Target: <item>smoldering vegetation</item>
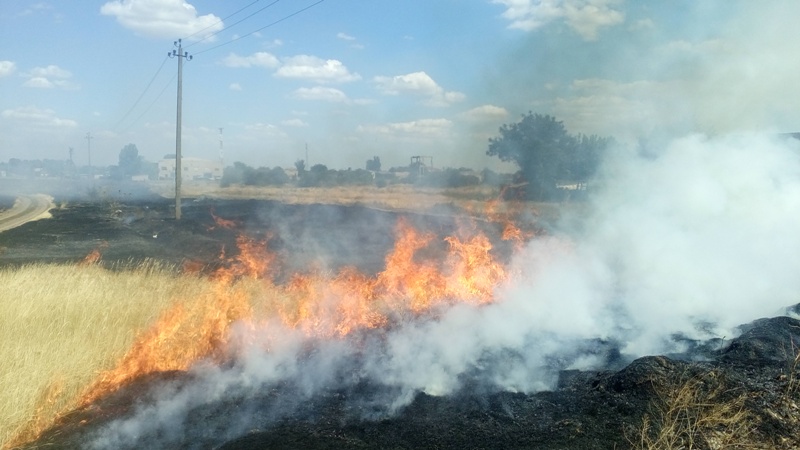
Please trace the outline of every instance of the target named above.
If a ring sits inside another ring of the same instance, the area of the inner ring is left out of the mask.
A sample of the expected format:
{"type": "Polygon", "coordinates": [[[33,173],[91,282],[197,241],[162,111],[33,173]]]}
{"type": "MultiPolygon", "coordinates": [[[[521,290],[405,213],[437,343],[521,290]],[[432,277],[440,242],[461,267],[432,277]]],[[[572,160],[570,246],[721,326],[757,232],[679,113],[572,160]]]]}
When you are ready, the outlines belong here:
{"type": "MultiPolygon", "coordinates": [[[[640,356],[666,354],[674,358],[659,366],[644,365],[651,371],[664,364],[686,370],[712,370],[725,364],[764,366],[768,372],[751,372],[750,382],[738,372],[727,375],[744,384],[780,374],[792,359],[792,331],[771,352],[785,354],[784,362],[743,359],[740,325],[762,317],[783,315],[800,298],[799,271],[800,173],[798,141],[762,135],[733,135],[711,138],[695,134],[669,143],[655,153],[622,148],[605,165],[594,185],[589,204],[580,217],[569,217],[530,240],[507,264],[513,276],[496,288],[493,302],[479,306],[455,303],[424,314],[395,317],[388,325],[335,338],[311,337],[276,320],[255,328],[233,324],[234,356],[222,364],[199,360],[187,373],[134,388],[121,414],[104,415],[74,435],[84,446],[96,448],[202,448],[222,445],[250,432],[269,442],[271,430],[289,439],[301,430],[339,430],[366,427],[376,432],[382,423],[408,425],[409,414],[427,403],[427,418],[443,407],[453,421],[464,416],[452,412],[461,405],[469,411],[474,401],[491,403],[505,395],[510,418],[521,411],[519,401],[529,401],[541,407],[525,409],[527,422],[539,412],[555,412],[539,404],[545,391],[572,406],[567,394],[591,396],[586,389],[593,385],[634,396],[646,381],[618,383],[612,374],[640,356]]],[[[383,243],[380,227],[351,230],[347,238],[336,241],[335,226],[341,210],[333,210],[315,227],[273,226],[289,239],[284,249],[304,249],[324,267],[359,258],[364,242],[383,243]]],[[[626,414],[629,426],[645,407],[640,396],[631,410],[601,409],[607,413],[626,414]]],[[[261,212],[259,222],[281,219],[261,212]]],[[[254,234],[264,223],[243,225],[254,234]]],[[[319,442],[340,442],[333,434],[319,442]]],[[[618,373],[636,373],[631,366],[618,373]]],[[[296,254],[295,265],[306,258],[296,254]]],[[[385,224],[389,216],[371,224],[385,224]]]]}

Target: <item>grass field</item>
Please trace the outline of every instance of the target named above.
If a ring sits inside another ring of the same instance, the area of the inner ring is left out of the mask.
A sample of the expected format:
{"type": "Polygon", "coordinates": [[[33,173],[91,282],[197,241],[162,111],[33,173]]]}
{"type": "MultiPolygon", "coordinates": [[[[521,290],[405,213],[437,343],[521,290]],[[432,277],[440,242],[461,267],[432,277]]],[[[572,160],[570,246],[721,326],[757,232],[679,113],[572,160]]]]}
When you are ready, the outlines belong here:
{"type": "MultiPolygon", "coordinates": [[[[93,265],[67,265],[41,264],[0,269],[0,413],[0,448],[7,448],[11,441],[18,443],[33,437],[41,427],[49,425],[58,414],[75,407],[83,392],[100,373],[117,365],[130,349],[138,335],[146,330],[169,308],[188,299],[208,298],[218,287],[206,278],[181,274],[176,270],[152,262],[140,266],[109,270],[93,265]]],[[[496,190],[458,191],[421,190],[406,186],[385,188],[339,188],[327,189],[305,188],[257,188],[235,187],[224,189],[200,183],[187,183],[187,196],[207,195],[218,198],[260,198],[295,203],[363,204],[379,208],[421,211],[441,205],[456,206],[480,215],[486,213],[486,201],[498,197],[496,190]]],[[[165,196],[170,185],[164,184],[165,196]]]]}
{"type": "Polygon", "coordinates": [[[39,426],[49,423],[58,412],[72,406],[81,392],[100,371],[110,368],[130,347],[137,333],[155,320],[160,312],[177,301],[195,296],[208,287],[205,281],[193,276],[180,275],[155,263],[148,263],[126,270],[110,271],[97,266],[49,265],[44,264],[0,270],[0,403],[0,447],[5,447],[14,436],[31,436],[39,426]]]}

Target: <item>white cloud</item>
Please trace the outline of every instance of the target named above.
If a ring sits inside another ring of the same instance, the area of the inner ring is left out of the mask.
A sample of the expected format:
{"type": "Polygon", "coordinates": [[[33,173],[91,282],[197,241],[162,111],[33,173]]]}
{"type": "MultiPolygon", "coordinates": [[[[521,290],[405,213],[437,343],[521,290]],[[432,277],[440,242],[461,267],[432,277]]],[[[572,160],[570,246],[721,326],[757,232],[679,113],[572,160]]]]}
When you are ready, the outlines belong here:
{"type": "Polygon", "coordinates": [[[640,74],[637,81],[591,78],[575,80],[567,89],[559,90],[557,99],[544,101],[543,108],[562,120],[570,131],[599,134],[632,139],[638,136],[671,136],[694,132],[716,134],[754,130],[765,131],[797,131],[800,114],[794,106],[800,102],[800,85],[795,80],[800,67],[800,60],[785,56],[792,54],[794,43],[800,39],[800,28],[782,18],[798,16],[800,3],[784,1],[782,8],[760,8],[756,5],[744,4],[733,19],[719,26],[721,32],[705,35],[700,39],[679,35],[658,45],[648,47],[647,52],[629,62],[640,74]],[[752,30],[744,34],[740,30],[752,30]]]}
{"type": "Polygon", "coordinates": [[[259,123],[246,124],[243,128],[248,132],[247,137],[252,139],[261,138],[279,139],[287,137],[286,133],[276,126],[272,124],[257,122],[259,123]]]}
{"type": "Polygon", "coordinates": [[[70,72],[55,65],[49,65],[45,67],[37,67],[28,72],[26,76],[37,77],[67,78],[73,76],[70,72]]]}
{"type": "Polygon", "coordinates": [[[638,81],[624,83],[605,79],[583,79],[573,81],[569,90],[571,95],[554,98],[551,106],[553,114],[564,121],[570,131],[588,134],[613,135],[623,139],[633,139],[637,136],[646,135],[658,129],[669,130],[686,117],[680,104],[681,100],[673,94],[680,89],[676,82],[638,81]]]}
{"type": "Polygon", "coordinates": [[[271,54],[266,52],[258,52],[248,56],[240,56],[234,53],[230,54],[222,60],[222,64],[228,67],[237,68],[241,67],[245,68],[254,67],[275,68],[280,65],[278,58],[271,54]]]}
{"type": "Polygon", "coordinates": [[[452,91],[446,91],[440,86],[424,71],[390,77],[384,76],[375,77],[373,80],[377,86],[378,90],[387,95],[412,94],[427,97],[426,104],[430,106],[440,107],[449,105],[456,102],[463,101],[466,97],[463,93],[452,91]]]}
{"type": "Polygon", "coordinates": [[[315,56],[305,55],[300,55],[284,59],[282,66],[276,71],[275,76],[283,78],[290,78],[312,80],[319,83],[339,83],[355,81],[361,79],[360,75],[356,73],[351,73],[344,64],[340,61],[333,59],[324,60],[315,56]]]}
{"type": "Polygon", "coordinates": [[[357,40],[356,38],[352,36],[342,32],[338,33],[337,33],[336,37],[341,40],[345,41],[350,42],[350,47],[355,49],[359,49],[359,50],[364,48],[364,45],[361,44],[356,42],[357,40]]]}
{"type": "Polygon", "coordinates": [[[55,65],[49,65],[45,67],[37,67],[28,72],[20,74],[29,79],[23,83],[23,86],[35,88],[39,88],[50,89],[54,88],[71,89],[75,89],[78,87],[67,80],[73,75],[70,72],[55,65]]]}
{"type": "Polygon", "coordinates": [[[292,119],[289,119],[281,121],[281,125],[291,127],[307,127],[308,125],[309,124],[300,119],[296,118],[292,119]]]}
{"type": "Polygon", "coordinates": [[[16,70],[16,64],[12,61],[0,61],[0,77],[4,77],[13,74],[16,70]]]}
{"type": "Polygon", "coordinates": [[[497,121],[506,119],[510,113],[505,108],[487,104],[467,110],[459,115],[463,119],[474,122],[497,121]]]}
{"type": "MultiPolygon", "coordinates": [[[[39,2],[29,6],[29,7],[17,13],[17,16],[22,17],[31,15],[36,14],[44,14],[52,12],[55,10],[53,6],[47,3],[43,2],[39,2]]],[[[54,16],[59,19],[61,15],[55,12],[54,16]]]]}
{"type": "Polygon", "coordinates": [[[292,95],[295,98],[305,100],[319,100],[331,102],[347,102],[348,99],[345,93],[338,89],[320,86],[316,86],[311,88],[300,88],[294,91],[292,95]]]}
{"type": "Polygon", "coordinates": [[[77,121],[70,119],[65,119],[57,117],[55,111],[51,109],[41,109],[34,106],[27,106],[13,109],[9,109],[3,110],[0,114],[3,118],[16,121],[23,122],[34,125],[43,125],[53,127],[77,127],[77,121]]]}
{"type": "Polygon", "coordinates": [[[413,121],[392,123],[375,125],[360,125],[357,130],[362,133],[377,134],[398,137],[444,138],[450,131],[452,127],[452,123],[449,119],[439,118],[437,119],[422,119],[413,121]]]}
{"type": "Polygon", "coordinates": [[[655,23],[651,19],[647,18],[638,20],[629,26],[629,30],[634,31],[639,31],[650,30],[655,29],[655,23]]]}
{"type": "Polygon", "coordinates": [[[122,26],[131,30],[140,35],[152,38],[173,39],[177,37],[191,36],[192,40],[200,40],[223,29],[224,25],[217,16],[210,14],[199,16],[194,6],[183,0],[115,0],[105,3],[100,10],[101,14],[115,17],[122,26]]]}
{"type": "Polygon", "coordinates": [[[229,90],[238,91],[242,91],[242,88],[240,84],[238,83],[231,83],[229,86],[229,90]]]}
{"type": "Polygon", "coordinates": [[[50,81],[46,78],[42,77],[32,77],[23,83],[23,86],[27,87],[47,89],[54,88],[55,84],[50,81]]]}
{"type": "Polygon", "coordinates": [[[586,40],[596,40],[599,29],[620,24],[625,20],[624,13],[616,8],[623,0],[491,0],[497,4],[502,4],[508,9],[501,15],[511,22],[509,28],[531,31],[542,27],[553,21],[561,19],[565,20],[568,26],[580,35],[586,40]]]}

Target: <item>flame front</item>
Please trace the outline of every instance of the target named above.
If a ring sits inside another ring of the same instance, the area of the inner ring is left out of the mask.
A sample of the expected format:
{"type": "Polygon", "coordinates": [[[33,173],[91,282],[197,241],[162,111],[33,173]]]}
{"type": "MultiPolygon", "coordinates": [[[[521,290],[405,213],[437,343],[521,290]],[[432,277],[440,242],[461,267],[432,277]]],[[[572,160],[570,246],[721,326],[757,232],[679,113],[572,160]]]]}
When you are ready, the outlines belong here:
{"type": "Polygon", "coordinates": [[[317,272],[293,274],[280,286],[273,280],[276,270],[277,256],[267,250],[269,238],[260,241],[242,235],[236,240],[240,252],[235,259],[221,254],[225,267],[212,272],[213,289],[200,298],[181,301],[162,315],[152,327],[140,335],[127,355],[112,369],[101,374],[84,395],[81,403],[86,405],[137,377],[154,372],[189,369],[196,361],[207,359],[221,362],[233,355],[235,345],[230,341],[229,327],[237,321],[251,328],[263,327],[277,318],[285,327],[299,330],[311,337],[340,338],[357,330],[383,327],[392,322],[422,315],[434,315],[445,306],[459,302],[479,305],[493,302],[494,289],[507,279],[507,271],[493,256],[491,240],[480,232],[466,238],[446,237],[447,253],[443,259],[425,258],[422,252],[434,243],[434,235],[420,232],[402,219],[396,226],[396,241],[393,249],[385,258],[385,269],[374,276],[369,276],[347,266],[336,273],[317,272]]]}

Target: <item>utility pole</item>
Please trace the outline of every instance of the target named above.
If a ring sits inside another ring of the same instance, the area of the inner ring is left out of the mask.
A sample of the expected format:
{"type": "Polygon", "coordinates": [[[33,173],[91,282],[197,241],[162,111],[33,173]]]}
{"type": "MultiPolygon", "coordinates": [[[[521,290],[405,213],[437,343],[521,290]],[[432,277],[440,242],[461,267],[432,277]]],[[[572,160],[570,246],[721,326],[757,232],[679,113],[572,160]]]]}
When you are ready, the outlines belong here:
{"type": "Polygon", "coordinates": [[[168,55],[171,58],[178,57],[178,63],[177,105],[176,132],[176,150],[175,195],[175,219],[180,221],[181,217],[181,158],[181,142],[182,120],[182,73],[183,59],[191,60],[192,56],[182,50],[181,38],[173,43],[177,47],[177,51],[173,49],[168,55]]]}
{"type": "Polygon", "coordinates": [[[221,127],[217,129],[219,129],[219,140],[220,146],[219,153],[220,163],[224,165],[224,161],[223,142],[223,128],[221,127]]]}
{"type": "Polygon", "coordinates": [[[85,139],[87,140],[88,161],[89,171],[91,176],[91,165],[92,167],[91,160],[91,140],[95,137],[91,136],[91,132],[87,132],[85,139]]]}

